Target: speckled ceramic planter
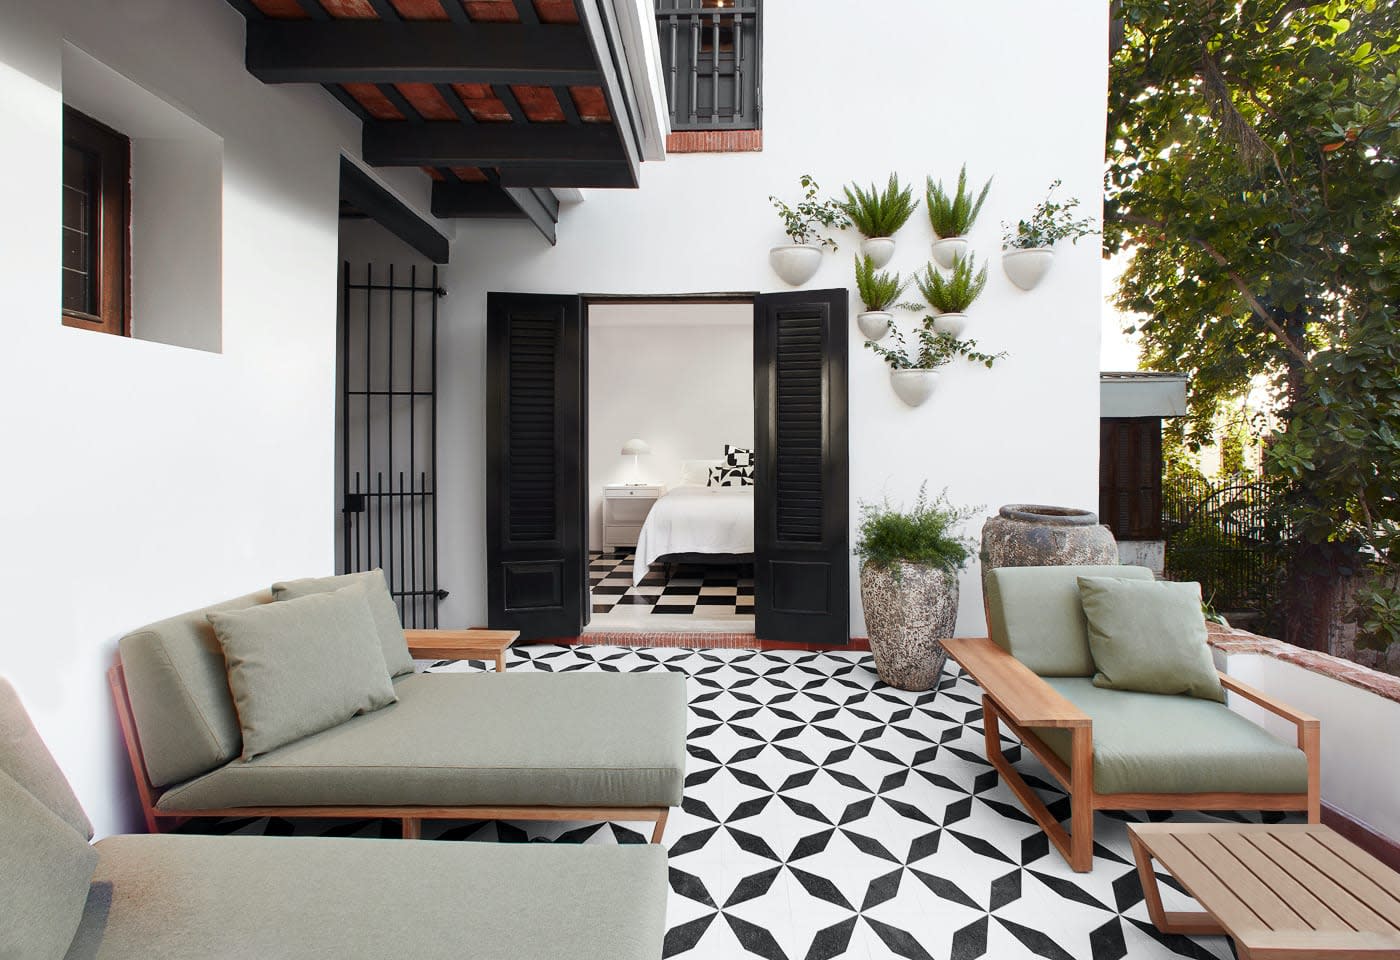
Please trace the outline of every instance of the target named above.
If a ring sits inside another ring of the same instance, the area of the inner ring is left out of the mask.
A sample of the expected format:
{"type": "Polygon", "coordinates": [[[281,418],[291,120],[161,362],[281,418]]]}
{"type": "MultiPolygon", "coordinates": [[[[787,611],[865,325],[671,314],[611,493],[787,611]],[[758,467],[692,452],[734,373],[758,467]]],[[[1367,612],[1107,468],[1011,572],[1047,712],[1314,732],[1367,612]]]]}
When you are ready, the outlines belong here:
{"type": "Polygon", "coordinates": [[[925,691],[936,687],[947,655],[939,639],[953,636],[959,601],[958,573],[921,565],[900,563],[896,569],[863,564],[861,571],[861,596],[871,648],[879,678],[891,686],[910,691],[925,691]]]}
{"type": "Polygon", "coordinates": [[[984,580],[989,570],[1003,567],[1065,565],[1111,565],[1120,563],[1116,540],[1107,527],[1100,524],[1095,513],[1080,509],[1032,504],[1010,504],[1000,507],[998,516],[988,518],[982,530],[980,555],[984,580]]]}

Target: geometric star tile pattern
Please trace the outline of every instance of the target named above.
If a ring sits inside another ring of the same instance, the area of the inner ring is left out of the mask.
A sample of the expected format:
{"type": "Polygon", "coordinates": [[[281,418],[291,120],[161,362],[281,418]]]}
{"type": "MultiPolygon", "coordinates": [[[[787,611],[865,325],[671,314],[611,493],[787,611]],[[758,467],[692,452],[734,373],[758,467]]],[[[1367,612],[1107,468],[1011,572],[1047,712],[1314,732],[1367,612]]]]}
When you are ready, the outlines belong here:
{"type": "Polygon", "coordinates": [[[635,556],[631,553],[595,553],[590,556],[590,579],[592,612],[603,615],[624,608],[665,617],[688,617],[715,618],[741,616],[753,617],[754,609],[754,587],[751,567],[728,564],[675,564],[670,578],[662,567],[648,571],[639,585],[632,586],[632,573],[635,556]]]}
{"type": "MultiPolygon", "coordinates": [[[[535,645],[512,649],[507,669],[564,672],[586,670],[684,673],[689,687],[688,765],[683,807],[672,812],[666,830],[671,885],[664,956],[694,960],[748,957],[791,960],[903,958],[907,960],[1189,958],[1212,960],[1234,956],[1224,937],[1189,938],[1160,934],[1149,920],[1124,830],[1127,821],[1170,818],[1165,814],[1097,814],[1094,871],[1076,875],[1052,848],[984,758],[980,690],[950,662],[937,692],[911,693],[885,686],[876,676],[869,653],[535,645]]],[[[424,837],[503,842],[645,842],[642,824],[551,824],[488,822],[424,827],[424,837]]],[[[394,826],[359,822],[326,827],[271,819],[196,825],[202,830],[393,835],[394,826]]],[[[1068,803],[1043,770],[1008,737],[1006,752],[1057,813],[1068,817],[1068,803]]],[[[1169,882],[1162,887],[1166,909],[1190,909],[1191,901],[1169,882]]],[[[1258,814],[1175,814],[1183,819],[1258,820],[1258,814]]],[[[432,670],[482,669],[483,663],[462,661],[434,664],[432,670]]]]}

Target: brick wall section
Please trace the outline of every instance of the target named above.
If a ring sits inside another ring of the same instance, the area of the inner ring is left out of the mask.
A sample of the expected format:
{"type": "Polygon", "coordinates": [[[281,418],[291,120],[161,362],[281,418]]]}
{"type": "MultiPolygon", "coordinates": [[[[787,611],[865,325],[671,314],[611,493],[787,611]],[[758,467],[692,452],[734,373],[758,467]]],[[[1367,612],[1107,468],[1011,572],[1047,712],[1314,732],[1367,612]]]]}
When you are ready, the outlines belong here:
{"type": "Polygon", "coordinates": [[[1261,636],[1239,629],[1207,621],[1208,640],[1212,646],[1228,654],[1261,654],[1294,664],[1318,674],[1329,677],[1362,689],[1400,704],[1400,678],[1330,654],[1301,648],[1278,640],[1261,636]]]}
{"type": "Polygon", "coordinates": [[[668,134],[666,147],[667,153],[702,153],[757,152],[762,150],[762,130],[716,130],[714,131],[681,131],[668,134]]]}

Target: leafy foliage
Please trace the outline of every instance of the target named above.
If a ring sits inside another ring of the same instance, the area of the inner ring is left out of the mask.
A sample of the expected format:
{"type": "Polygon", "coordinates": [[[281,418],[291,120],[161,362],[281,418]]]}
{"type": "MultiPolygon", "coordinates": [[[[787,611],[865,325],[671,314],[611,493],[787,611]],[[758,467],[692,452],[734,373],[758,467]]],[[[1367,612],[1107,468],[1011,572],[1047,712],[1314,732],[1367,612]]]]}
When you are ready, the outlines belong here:
{"type": "Polygon", "coordinates": [[[1356,613],[1358,624],[1356,642],[1358,647],[1380,650],[1384,650],[1392,644],[1400,642],[1400,592],[1377,584],[1358,592],[1356,613]]]}
{"type": "Polygon", "coordinates": [[[930,501],[924,482],[911,509],[904,511],[894,508],[887,499],[879,504],[861,502],[861,519],[855,552],[867,565],[897,569],[900,561],[934,567],[954,573],[965,567],[975,547],[972,539],[958,531],[959,526],[976,515],[981,507],[957,507],[948,500],[946,490],[930,501]]]}
{"type": "Polygon", "coordinates": [[[987,269],[984,264],[979,271],[975,269],[975,258],[970,252],[965,256],[959,256],[954,259],[953,265],[946,277],[931,264],[927,265],[925,271],[915,277],[917,285],[927,304],[935,310],[946,313],[963,313],[974,303],[984,290],[987,280],[987,269]]]}
{"type": "Polygon", "coordinates": [[[901,279],[899,273],[877,272],[872,259],[867,256],[855,256],[855,275],[859,296],[867,311],[883,311],[893,304],[908,285],[909,281],[901,279]]]}
{"type": "Polygon", "coordinates": [[[950,196],[944,188],[941,180],[936,183],[931,176],[926,176],[926,209],[935,235],[940,238],[964,237],[975,222],[989,191],[992,180],[988,180],[974,200],[967,186],[966,164],[961,168],[955,193],[950,196]]]}
{"type": "Polygon", "coordinates": [[[924,317],[916,332],[917,346],[912,353],[897,325],[891,322],[889,334],[883,341],[866,341],[864,346],[878,355],[894,370],[910,369],[931,370],[945,365],[960,357],[991,368],[997,360],[1004,358],[1005,352],[991,355],[978,351],[976,340],[962,340],[950,334],[936,331],[932,317],[924,317]]]}
{"type": "Polygon", "coordinates": [[[1400,94],[1400,5],[1382,0],[1194,0],[1166,5],[1150,0],[1122,0],[1125,42],[1112,58],[1105,234],[1106,250],[1132,253],[1117,296],[1120,307],[1140,315],[1144,365],[1151,369],[1185,371],[1191,377],[1190,414],[1184,440],[1195,447],[1212,441],[1215,410],[1261,381],[1270,386],[1281,428],[1266,444],[1266,470],[1290,482],[1297,555],[1342,576],[1367,562],[1390,566],[1400,518],[1400,389],[1395,381],[1400,349],[1400,94]]]}
{"type": "Polygon", "coordinates": [[[1029,218],[1020,220],[1015,226],[1003,225],[1003,245],[1009,249],[1020,249],[1042,247],[1051,247],[1060,240],[1069,239],[1076,243],[1082,237],[1096,234],[1100,231],[1092,218],[1074,216],[1081,201],[1074,196],[1059,202],[1053,197],[1054,191],[1061,186],[1061,181],[1057,179],[1050,184],[1046,199],[1037,205],[1029,218]]]}
{"type": "Polygon", "coordinates": [[[891,173],[884,191],[878,191],[873,182],[867,191],[858,184],[847,185],[844,189],[846,199],[838,205],[859,232],[866,238],[890,237],[909,220],[917,206],[912,187],[900,187],[897,174],[891,173]]]}
{"type": "Polygon", "coordinates": [[[838,249],[835,240],[828,235],[823,235],[823,230],[836,230],[850,225],[845,213],[837,201],[827,198],[821,198],[819,184],[808,174],[803,174],[798,182],[803,190],[803,198],[794,207],[775,196],[770,195],[769,200],[777,210],[784,224],[784,232],[796,244],[807,244],[816,241],[822,246],[829,246],[834,250],[838,249]]]}

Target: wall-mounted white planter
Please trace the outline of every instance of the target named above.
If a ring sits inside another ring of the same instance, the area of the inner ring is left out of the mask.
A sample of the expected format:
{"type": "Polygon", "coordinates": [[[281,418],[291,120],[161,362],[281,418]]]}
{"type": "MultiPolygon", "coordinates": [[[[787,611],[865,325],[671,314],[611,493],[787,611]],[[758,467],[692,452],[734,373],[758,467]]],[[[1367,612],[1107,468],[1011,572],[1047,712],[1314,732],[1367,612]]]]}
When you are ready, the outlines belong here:
{"type": "Polygon", "coordinates": [[[858,328],[867,341],[877,341],[883,338],[888,333],[892,320],[892,314],[886,311],[868,311],[858,314],[856,320],[858,328]]]}
{"type": "Polygon", "coordinates": [[[861,245],[861,251],[863,256],[869,257],[875,267],[880,268],[889,263],[895,251],[895,241],[889,237],[875,237],[862,240],[861,245]]]}
{"type": "Polygon", "coordinates": [[[787,244],[770,248],[770,264],[781,279],[793,286],[799,286],[812,279],[820,266],[822,251],[820,246],[796,244],[787,244]]]}
{"type": "Polygon", "coordinates": [[[891,384],[896,395],[906,404],[912,407],[918,406],[925,402],[933,392],[939,378],[939,373],[932,369],[891,369],[891,384]]]}
{"type": "Polygon", "coordinates": [[[958,338],[966,328],[968,320],[966,313],[939,313],[934,319],[934,328],[937,332],[949,334],[958,338]]]}
{"type": "Polygon", "coordinates": [[[948,237],[934,240],[932,246],[932,256],[937,265],[945,269],[950,269],[958,258],[965,257],[969,248],[969,242],[966,237],[948,237]]]}
{"type": "Polygon", "coordinates": [[[1037,286],[1054,261],[1054,250],[1049,247],[1007,249],[1003,251],[1003,267],[1008,278],[1020,289],[1028,291],[1037,286]]]}

